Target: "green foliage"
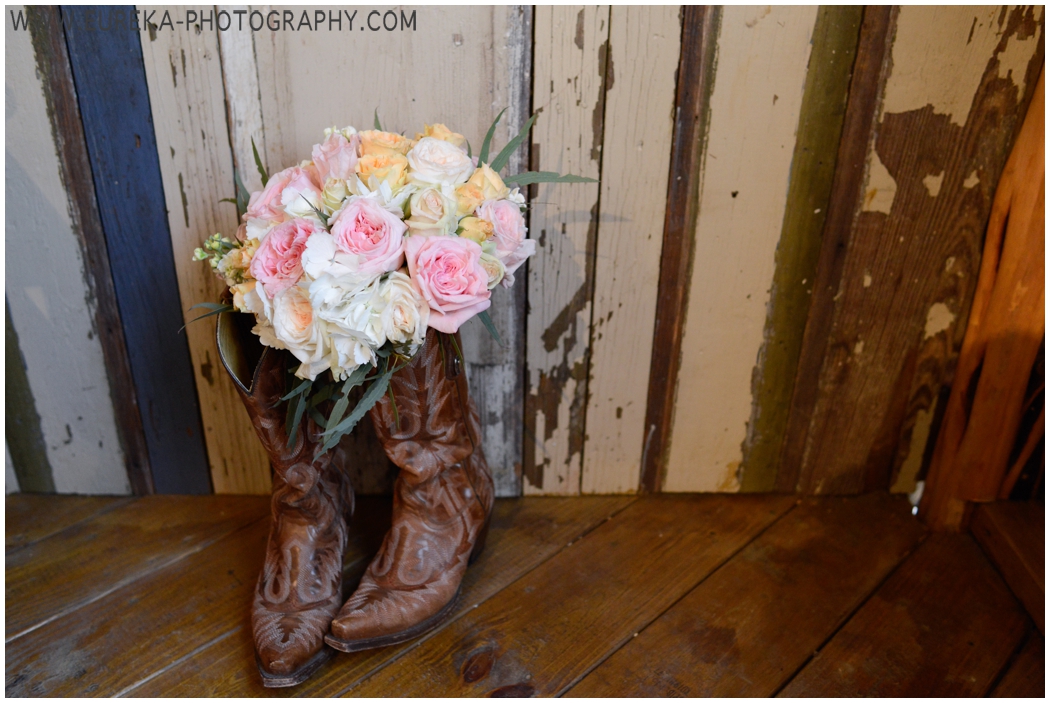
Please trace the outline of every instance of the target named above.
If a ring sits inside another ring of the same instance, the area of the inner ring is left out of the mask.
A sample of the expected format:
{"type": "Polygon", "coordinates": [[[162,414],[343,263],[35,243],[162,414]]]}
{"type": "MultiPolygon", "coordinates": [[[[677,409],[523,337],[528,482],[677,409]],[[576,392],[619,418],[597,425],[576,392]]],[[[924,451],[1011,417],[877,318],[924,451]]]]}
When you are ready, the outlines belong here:
{"type": "Polygon", "coordinates": [[[191,320],[178,330],[180,333],[190,324],[199,320],[226,312],[230,312],[234,311],[233,306],[228,304],[212,303],[205,302],[193,305],[188,309],[193,310],[199,308],[206,309],[210,311],[191,320]]]}
{"type": "Polygon", "coordinates": [[[377,107],[374,112],[374,128],[379,131],[383,131],[380,121],[378,117],[377,107]]]}
{"type": "Polygon", "coordinates": [[[512,183],[518,186],[524,186],[539,183],[598,183],[596,179],[573,175],[561,175],[555,172],[541,171],[530,171],[519,174],[505,177],[503,180],[507,183],[512,183]]]}
{"type": "Polygon", "coordinates": [[[261,177],[262,184],[265,188],[269,179],[269,177],[265,168],[262,163],[261,159],[253,138],[251,140],[254,159],[256,166],[261,177]]]}
{"type": "Polygon", "coordinates": [[[515,151],[525,139],[530,131],[538,116],[538,113],[531,116],[517,136],[513,138],[490,164],[492,169],[497,172],[501,170],[508,162],[515,151]]]}
{"type": "Polygon", "coordinates": [[[497,330],[487,310],[479,313],[477,316],[489,333],[501,347],[505,347],[497,330]]]}
{"type": "Polygon", "coordinates": [[[479,156],[479,165],[488,162],[488,157],[490,149],[491,141],[497,126],[501,118],[508,108],[504,108],[497,116],[488,131],[484,139],[479,156]]]}

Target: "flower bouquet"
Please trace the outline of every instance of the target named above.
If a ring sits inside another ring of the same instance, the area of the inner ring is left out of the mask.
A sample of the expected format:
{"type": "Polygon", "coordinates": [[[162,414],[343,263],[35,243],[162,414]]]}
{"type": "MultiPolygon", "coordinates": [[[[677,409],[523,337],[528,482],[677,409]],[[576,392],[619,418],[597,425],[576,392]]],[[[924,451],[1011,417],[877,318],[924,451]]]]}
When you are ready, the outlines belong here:
{"type": "MultiPolygon", "coordinates": [[[[423,344],[428,328],[451,335],[475,315],[498,341],[499,336],[487,312],[494,286],[512,287],[516,272],[535,251],[535,241],[527,238],[522,186],[543,182],[594,182],[590,179],[547,172],[499,175],[530,130],[536,116],[490,161],[490,144],[502,112],[489,129],[476,157],[465,137],[440,124],[428,125],[413,139],[381,128],[377,114],[373,130],[359,131],[351,127],[325,129],[323,141],[312,148],[312,159],[268,176],[256,150],[254,157],[265,188],[250,195],[235,175],[240,226],[232,238],[216,233],[195,251],[195,260],[206,261],[229,288],[227,303],[202,303],[207,316],[232,311],[254,314],[256,323],[252,331],[264,346],[290,351],[287,421],[290,447],[304,413],[310,413],[324,432],[319,453],[334,447],[388,390],[391,376],[408,362],[423,344]],[[351,390],[367,385],[355,408],[349,409],[351,390]],[[324,418],[319,407],[330,409],[324,418]]],[[[462,362],[461,353],[453,335],[449,341],[462,362]]]]}

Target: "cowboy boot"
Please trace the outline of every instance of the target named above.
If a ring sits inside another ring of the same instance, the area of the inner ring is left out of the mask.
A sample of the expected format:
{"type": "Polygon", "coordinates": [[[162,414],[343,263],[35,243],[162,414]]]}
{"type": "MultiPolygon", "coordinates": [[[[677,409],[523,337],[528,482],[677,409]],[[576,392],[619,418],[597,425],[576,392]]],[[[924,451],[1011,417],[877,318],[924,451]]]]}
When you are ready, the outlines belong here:
{"type": "Polygon", "coordinates": [[[408,365],[391,378],[391,391],[370,411],[375,430],[389,458],[402,469],[395,483],[392,526],[353,595],[342,607],[325,639],[330,646],[345,653],[400,643],[433,629],[452,612],[467,565],[482,552],[494,498],[493,484],[480,444],[480,425],[477,411],[467,394],[467,382],[452,337],[429,330],[424,346],[408,365]]]}
{"type": "Polygon", "coordinates": [[[353,510],[353,492],[346,474],[333,461],[329,452],[314,460],[315,453],[322,442],[321,430],[309,416],[301,420],[294,445],[289,448],[285,425],[285,409],[280,398],[285,394],[286,354],[259,344],[242,324],[251,317],[229,313],[218,316],[217,337],[219,355],[246,408],[257,433],[271,460],[273,470],[272,517],[264,565],[256,586],[250,615],[259,671],[265,687],[293,686],[305,680],[333,654],[324,644],[324,636],[342,600],[342,560],[347,538],[347,521],[353,510]]]}

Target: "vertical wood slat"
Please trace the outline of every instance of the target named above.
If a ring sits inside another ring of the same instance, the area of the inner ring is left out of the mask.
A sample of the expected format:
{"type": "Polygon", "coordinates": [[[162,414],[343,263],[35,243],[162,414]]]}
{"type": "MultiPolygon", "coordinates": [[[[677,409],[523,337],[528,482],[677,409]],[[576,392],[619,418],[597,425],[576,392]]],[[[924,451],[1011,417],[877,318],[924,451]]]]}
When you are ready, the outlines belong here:
{"type": "Polygon", "coordinates": [[[732,8],[723,9],[718,40],[718,61],[710,101],[710,126],[698,185],[700,190],[687,318],[685,324],[664,491],[737,491],[740,487],[739,471],[753,405],[752,376],[763,342],[777,249],[783,226],[795,141],[817,12],[817,8],[732,8]]]}
{"type": "Polygon", "coordinates": [[[640,481],[653,336],[674,113],[675,85],[681,42],[679,7],[615,7],[611,8],[607,62],[599,229],[595,263],[586,439],[580,492],[636,492],[640,481]]]}
{"type": "MultiPolygon", "coordinates": [[[[238,224],[234,206],[219,200],[233,195],[234,183],[217,32],[169,29],[143,33],[143,55],[157,138],[157,146],[171,237],[167,245],[173,253],[183,316],[186,323],[198,315],[188,309],[196,303],[218,301],[223,285],[206,265],[192,260],[193,249],[216,231],[231,236],[238,224]]],[[[270,491],[269,459],[258,441],[243,406],[218,359],[214,343],[215,319],[209,318],[186,326],[184,333],[189,344],[214,490],[218,493],[262,494],[270,491]]],[[[168,11],[181,15],[181,8],[159,7],[157,17],[168,11]]]]}
{"type": "Polygon", "coordinates": [[[183,321],[175,271],[179,257],[171,258],[171,240],[159,193],[164,192],[168,209],[181,214],[177,192],[163,191],[152,118],[164,114],[149,98],[143,66],[143,49],[138,32],[100,31],[87,25],[101,21],[116,22],[116,13],[127,14],[123,8],[88,9],[68,6],[62,12],[102,225],[106,236],[109,259],[145,433],[154,488],[159,493],[205,493],[211,490],[188,349],[177,331],[183,321]]]}
{"type": "Polygon", "coordinates": [[[105,362],[118,433],[123,451],[129,482],[135,495],[151,494],[154,489],[147,444],[114,284],[106,242],[95,194],[95,188],[60,10],[55,5],[27,8],[28,23],[36,45],[38,64],[46,88],[44,92],[52,116],[61,173],[69,193],[69,210],[85,264],[85,276],[93,302],[93,328],[97,331],[105,362]]]}
{"type": "Polygon", "coordinates": [[[827,266],[814,293],[813,310],[821,310],[819,324],[810,321],[816,357],[806,360],[801,399],[813,400],[792,410],[797,426],[783,458],[784,484],[806,492],[845,493],[887,486],[893,464],[900,461],[899,445],[910,446],[910,416],[923,408],[910,400],[918,383],[937,387],[949,380],[964,329],[980,257],[980,240],[994,188],[1026,90],[1031,88],[1041,63],[1041,20],[1032,8],[902,8],[894,24],[892,55],[882,87],[875,90],[881,106],[870,130],[862,133],[864,183],[857,177],[852,195],[842,199],[844,231],[825,238],[827,266]]]}
{"type": "Polygon", "coordinates": [[[685,6],[682,13],[682,42],[677,78],[674,128],[654,330],[653,348],[647,404],[640,490],[647,492],[660,491],[666,471],[667,458],[681,357],[681,340],[686,317],[688,284],[692,268],[699,192],[698,181],[710,117],[709,100],[713,78],[721,9],[717,7],[685,6]]]}
{"type": "MultiPolygon", "coordinates": [[[[598,222],[598,184],[539,184],[532,189],[529,236],[538,241],[537,254],[528,263],[529,310],[525,340],[528,390],[526,397],[523,491],[527,494],[578,494],[584,444],[594,259],[598,222]]],[[[540,114],[532,133],[532,169],[600,178],[609,18],[609,7],[547,7],[535,8],[533,111],[540,114]]]]}

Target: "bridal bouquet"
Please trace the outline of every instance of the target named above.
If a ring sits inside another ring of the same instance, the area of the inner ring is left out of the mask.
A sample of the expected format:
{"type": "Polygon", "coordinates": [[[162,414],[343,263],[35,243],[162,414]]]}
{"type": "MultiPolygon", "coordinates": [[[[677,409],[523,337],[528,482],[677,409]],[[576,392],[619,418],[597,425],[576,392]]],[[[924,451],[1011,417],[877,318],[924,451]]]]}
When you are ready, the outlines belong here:
{"type": "Polygon", "coordinates": [[[499,339],[488,313],[492,288],[513,285],[516,271],[535,250],[535,240],[528,239],[521,186],[542,182],[594,182],[590,179],[547,172],[530,172],[502,177],[498,174],[530,131],[535,115],[491,162],[488,149],[500,117],[492,124],[476,158],[465,138],[441,124],[428,125],[414,139],[382,130],[377,115],[373,129],[361,132],[352,127],[325,129],[323,142],[313,146],[311,159],[268,177],[256,150],[255,160],[265,188],[249,195],[238,177],[236,204],[242,221],[233,239],[216,233],[194,252],[195,260],[206,261],[229,288],[232,304],[199,303],[210,311],[201,317],[234,310],[255,315],[254,333],[265,346],[289,351],[295,361],[289,370],[288,425],[290,444],[304,412],[310,412],[324,429],[323,451],[335,445],[388,389],[390,376],[409,361],[423,343],[428,328],[452,335],[474,315],[499,339]],[[369,384],[355,408],[348,413],[351,389],[369,384]],[[334,400],[327,418],[319,412],[320,404],[334,400]]]}

